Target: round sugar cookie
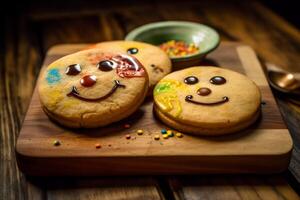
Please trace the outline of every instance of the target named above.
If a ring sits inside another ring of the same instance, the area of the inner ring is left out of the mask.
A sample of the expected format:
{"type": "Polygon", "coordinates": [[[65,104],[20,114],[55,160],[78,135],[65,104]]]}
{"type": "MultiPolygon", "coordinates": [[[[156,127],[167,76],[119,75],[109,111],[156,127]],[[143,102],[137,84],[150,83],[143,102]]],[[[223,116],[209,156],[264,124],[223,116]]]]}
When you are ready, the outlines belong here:
{"type": "Polygon", "coordinates": [[[135,57],[143,64],[146,69],[148,73],[149,77],[150,89],[162,78],[167,74],[171,72],[171,61],[167,54],[162,50],[160,48],[150,44],[140,42],[132,41],[110,41],[108,42],[97,43],[94,47],[99,48],[110,51],[115,51],[119,52],[123,54],[127,54],[135,57]]]}
{"type": "Polygon", "coordinates": [[[57,60],[48,66],[43,72],[39,80],[39,93],[42,106],[44,110],[50,118],[59,123],[66,126],[75,128],[80,127],[101,127],[125,118],[137,110],[137,109],[143,101],[147,93],[149,82],[147,72],[139,61],[133,57],[117,53],[104,51],[100,49],[90,49],[69,55],[57,60]]]}
{"type": "Polygon", "coordinates": [[[171,127],[180,131],[197,135],[222,135],[238,131],[245,128],[255,122],[259,116],[260,112],[261,95],[259,89],[254,82],[245,76],[236,72],[223,68],[202,66],[200,67],[193,67],[174,72],[166,76],[155,86],[153,94],[154,96],[154,110],[156,114],[163,122],[171,127]]]}

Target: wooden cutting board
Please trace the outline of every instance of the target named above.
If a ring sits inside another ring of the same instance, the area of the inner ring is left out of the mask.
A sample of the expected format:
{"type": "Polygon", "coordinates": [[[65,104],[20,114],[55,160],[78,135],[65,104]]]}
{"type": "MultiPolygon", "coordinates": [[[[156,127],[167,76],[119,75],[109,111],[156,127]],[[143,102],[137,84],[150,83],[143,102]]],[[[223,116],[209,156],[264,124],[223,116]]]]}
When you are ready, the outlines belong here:
{"type": "MultiPolygon", "coordinates": [[[[290,158],[292,146],[292,141],[289,133],[283,121],[260,64],[254,52],[250,47],[237,43],[222,43],[217,50],[210,54],[202,64],[221,66],[245,74],[257,83],[261,90],[263,99],[261,118],[252,126],[246,130],[231,135],[218,137],[197,137],[184,134],[183,138],[174,137],[167,139],[154,140],[154,135],[159,134],[161,129],[167,127],[154,117],[152,111],[152,98],[148,98],[138,111],[127,119],[104,128],[90,129],[68,129],[51,122],[41,109],[37,90],[35,90],[16,145],[17,158],[20,169],[26,174],[47,176],[58,175],[118,175],[153,174],[183,174],[206,173],[270,173],[279,172],[287,168],[290,158]],[[135,133],[139,129],[144,130],[144,134],[140,136],[135,133]],[[54,140],[59,140],[62,144],[58,146],[53,145],[54,140]],[[125,134],[130,134],[132,139],[126,139],[125,134]],[[124,128],[124,124],[130,124],[131,128],[124,128]],[[95,144],[100,144],[102,148],[96,148],[95,144]]],[[[55,46],[48,51],[43,68],[53,61],[67,54],[86,48],[88,44],[73,45],[68,44],[55,46]]]]}

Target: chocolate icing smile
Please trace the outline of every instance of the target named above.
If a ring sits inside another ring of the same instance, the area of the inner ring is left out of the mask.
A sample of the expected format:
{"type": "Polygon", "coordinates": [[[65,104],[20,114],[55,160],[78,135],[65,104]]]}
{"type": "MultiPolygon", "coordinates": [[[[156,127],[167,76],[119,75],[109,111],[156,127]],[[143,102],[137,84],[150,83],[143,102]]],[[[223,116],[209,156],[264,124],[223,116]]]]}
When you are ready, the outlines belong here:
{"type": "Polygon", "coordinates": [[[192,95],[188,95],[185,97],[185,101],[190,102],[188,103],[193,103],[199,105],[216,105],[225,103],[229,101],[229,98],[226,96],[223,97],[222,100],[215,102],[205,103],[207,102],[201,102],[193,100],[193,96],[192,95]]]}
{"type": "Polygon", "coordinates": [[[106,94],[103,96],[96,98],[90,98],[82,97],[79,93],[76,87],[74,85],[72,88],[71,92],[66,95],[68,96],[72,96],[76,98],[81,100],[86,101],[92,102],[99,101],[103,100],[109,97],[120,87],[125,88],[125,85],[121,84],[120,81],[116,80],[114,80],[114,85],[110,91],[106,94]]]}

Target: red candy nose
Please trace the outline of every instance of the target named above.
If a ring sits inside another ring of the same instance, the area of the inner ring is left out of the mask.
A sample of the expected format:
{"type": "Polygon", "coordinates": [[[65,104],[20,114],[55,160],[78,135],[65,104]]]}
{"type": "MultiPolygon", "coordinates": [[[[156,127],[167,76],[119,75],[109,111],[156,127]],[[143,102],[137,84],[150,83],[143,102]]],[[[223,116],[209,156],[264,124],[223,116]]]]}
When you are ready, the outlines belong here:
{"type": "Polygon", "coordinates": [[[93,86],[96,82],[97,79],[95,75],[87,75],[83,77],[82,77],[80,81],[80,84],[85,87],[89,87],[93,86]]]}

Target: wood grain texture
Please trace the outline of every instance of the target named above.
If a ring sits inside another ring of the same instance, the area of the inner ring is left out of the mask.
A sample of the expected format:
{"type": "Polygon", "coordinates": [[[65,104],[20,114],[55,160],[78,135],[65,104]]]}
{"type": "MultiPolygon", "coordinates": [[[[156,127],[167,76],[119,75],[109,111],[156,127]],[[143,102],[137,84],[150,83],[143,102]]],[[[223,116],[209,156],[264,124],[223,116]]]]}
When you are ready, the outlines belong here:
{"type": "MultiPolygon", "coordinates": [[[[36,199],[64,200],[95,199],[102,199],[106,200],[117,199],[144,199],[159,200],[164,199],[162,194],[158,188],[157,181],[150,177],[140,177],[100,178],[102,179],[96,178],[81,177],[80,179],[76,178],[68,177],[48,177],[43,180],[34,177],[30,178],[31,184],[35,186],[42,187],[47,191],[43,193],[36,199]]],[[[33,196],[29,195],[29,199],[33,199],[37,197],[36,195],[33,196]]]]}
{"type": "MultiPolygon", "coordinates": [[[[128,31],[144,23],[161,20],[189,20],[207,24],[217,29],[223,40],[241,41],[253,47],[261,59],[275,64],[291,71],[299,71],[299,56],[300,40],[299,31],[278,16],[254,1],[199,1],[195,2],[185,1],[153,1],[149,2],[133,1],[128,2],[122,1],[87,1],[77,0],[64,2],[55,0],[50,3],[43,1],[29,1],[7,8],[1,5],[0,22],[5,25],[0,27],[0,120],[1,131],[0,136],[0,199],[47,199],[47,196],[57,197],[44,184],[53,182],[43,178],[33,181],[19,173],[15,160],[14,147],[24,115],[30,99],[41,62],[48,48],[56,44],[70,42],[74,43],[97,42],[112,39],[122,39],[128,31]],[[60,24],[61,19],[65,22],[73,21],[72,25],[60,26],[58,31],[55,23],[60,24]],[[86,22],[85,29],[89,29],[86,34],[78,33],[82,22],[86,22]],[[52,38],[50,43],[47,38],[52,38]]],[[[300,180],[299,127],[300,121],[298,109],[284,97],[278,100],[280,107],[294,140],[294,150],[290,167],[291,172],[300,180]]],[[[263,188],[267,187],[276,192],[278,186],[285,188],[286,194],[291,194],[292,190],[285,181],[281,181],[286,177],[282,176],[277,177],[280,181],[267,182],[265,177],[261,176],[256,177],[259,181],[253,186],[263,188]]],[[[211,187],[210,196],[213,197],[223,191],[220,187],[211,187]]],[[[101,195],[90,190],[90,199],[101,199],[101,195]]],[[[129,191],[124,182],[114,188],[129,191]]],[[[172,199],[167,187],[162,187],[164,195],[172,199]]],[[[79,185],[81,178],[73,180],[79,185]]],[[[281,197],[281,199],[298,199],[290,197],[281,197]]],[[[70,186],[73,192],[77,189],[73,186],[70,186]]],[[[123,199],[122,195],[114,199],[123,199]]],[[[227,183],[228,187],[233,188],[231,184],[227,183]]],[[[79,195],[77,199],[85,199],[79,195]]],[[[72,195],[67,189],[66,194],[72,195]]],[[[164,182],[164,177],[158,180],[164,182]]],[[[289,178],[289,184],[294,184],[289,178]]],[[[252,199],[261,199],[261,197],[255,197],[252,199]]],[[[247,177],[241,176],[242,181],[247,177]]],[[[62,183],[66,179],[59,179],[62,183]]],[[[193,190],[199,190],[196,186],[193,190]]],[[[198,199],[194,195],[192,199],[198,199]]],[[[103,178],[93,178],[98,180],[103,178]]]]}
{"type": "Polygon", "coordinates": [[[15,152],[14,148],[22,120],[23,122],[24,113],[27,109],[32,93],[36,77],[39,70],[39,63],[41,55],[39,54],[34,35],[27,27],[28,23],[25,19],[19,19],[11,16],[9,20],[5,18],[3,24],[5,29],[1,32],[1,39],[0,78],[0,89],[1,93],[0,98],[0,159],[1,157],[0,166],[0,189],[1,187],[0,199],[22,199],[26,198],[26,181],[23,174],[18,170],[15,158],[15,152]],[[24,34],[18,36],[14,34],[16,32],[24,32],[24,34]],[[30,33],[33,38],[28,40],[30,33]],[[17,60],[15,59],[15,55],[19,55],[17,60]]]}
{"type": "Polygon", "coordinates": [[[289,190],[289,186],[287,186],[285,181],[281,179],[278,175],[269,176],[265,175],[257,176],[251,176],[245,175],[241,176],[233,175],[220,175],[216,176],[198,176],[179,178],[169,178],[169,183],[173,191],[174,199],[178,200],[185,199],[226,199],[237,200],[246,199],[275,200],[295,200],[300,198],[294,191],[289,190]]]}
{"type": "MultiPolygon", "coordinates": [[[[268,173],[282,171],[288,166],[292,144],[291,138],[281,117],[273,96],[254,52],[250,47],[235,43],[221,43],[217,50],[206,58],[204,63],[211,62],[218,66],[228,66],[228,68],[245,74],[258,84],[261,90],[265,105],[262,106],[262,115],[258,122],[248,129],[235,134],[219,137],[197,137],[186,135],[180,139],[176,137],[158,141],[154,141],[154,135],[159,134],[161,129],[167,127],[153,116],[153,105],[151,97],[147,99],[137,112],[127,119],[103,128],[75,130],[63,128],[50,121],[41,108],[39,97],[35,90],[19,136],[16,148],[20,168],[26,173],[33,175],[42,175],[46,176],[57,175],[109,175],[150,174],[164,174],[219,173],[223,172],[238,173],[243,172],[268,173]],[[143,129],[145,133],[141,137],[135,133],[137,129],[143,129]],[[52,144],[56,139],[63,143],[57,147],[52,144]],[[125,140],[126,134],[132,134],[132,140],[125,140]],[[122,128],[125,123],[132,124],[129,129],[122,128]],[[103,147],[99,149],[94,148],[96,143],[100,143],[103,147]]],[[[50,55],[46,57],[44,68],[59,57],[84,49],[91,45],[60,45],[50,49],[50,55]]]]}

